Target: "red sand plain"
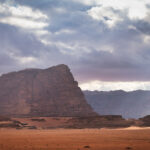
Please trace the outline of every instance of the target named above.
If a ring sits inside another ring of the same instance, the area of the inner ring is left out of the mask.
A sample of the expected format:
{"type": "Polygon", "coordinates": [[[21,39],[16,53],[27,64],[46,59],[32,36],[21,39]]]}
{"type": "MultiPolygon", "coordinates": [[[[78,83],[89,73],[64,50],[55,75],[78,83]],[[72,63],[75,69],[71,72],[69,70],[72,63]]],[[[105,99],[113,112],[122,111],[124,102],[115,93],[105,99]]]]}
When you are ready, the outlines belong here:
{"type": "Polygon", "coordinates": [[[150,150],[150,129],[133,129],[129,128],[131,129],[64,129],[42,130],[30,130],[22,129],[24,130],[8,129],[0,129],[0,150],[123,150],[127,149],[140,150],[150,150]]]}

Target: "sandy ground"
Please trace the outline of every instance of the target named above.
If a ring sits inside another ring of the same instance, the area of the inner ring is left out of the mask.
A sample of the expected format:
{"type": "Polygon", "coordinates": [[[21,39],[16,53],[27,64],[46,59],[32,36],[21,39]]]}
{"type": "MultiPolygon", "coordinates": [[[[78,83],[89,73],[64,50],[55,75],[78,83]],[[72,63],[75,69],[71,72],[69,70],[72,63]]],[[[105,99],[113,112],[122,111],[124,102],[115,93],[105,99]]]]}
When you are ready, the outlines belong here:
{"type": "Polygon", "coordinates": [[[141,129],[135,128],[137,129],[128,128],[130,129],[72,129],[65,129],[43,130],[26,130],[4,129],[0,129],[0,150],[83,150],[87,149],[94,150],[123,150],[127,149],[140,150],[150,150],[150,129],[141,129]]]}

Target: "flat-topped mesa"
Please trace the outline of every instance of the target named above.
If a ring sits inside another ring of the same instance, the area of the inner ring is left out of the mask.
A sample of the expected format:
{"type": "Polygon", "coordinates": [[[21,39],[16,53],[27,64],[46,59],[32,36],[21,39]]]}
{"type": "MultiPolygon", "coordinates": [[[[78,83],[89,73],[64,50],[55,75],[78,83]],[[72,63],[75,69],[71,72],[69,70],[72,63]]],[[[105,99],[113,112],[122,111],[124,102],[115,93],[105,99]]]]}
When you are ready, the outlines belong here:
{"type": "Polygon", "coordinates": [[[67,66],[62,64],[62,65],[55,66],[47,69],[26,69],[21,71],[9,73],[1,76],[0,79],[0,115],[15,116],[21,117],[26,116],[72,116],[70,117],[77,116],[95,116],[97,115],[87,103],[81,90],[78,86],[78,83],[74,80],[73,76],[70,71],[70,70],[67,66]]]}

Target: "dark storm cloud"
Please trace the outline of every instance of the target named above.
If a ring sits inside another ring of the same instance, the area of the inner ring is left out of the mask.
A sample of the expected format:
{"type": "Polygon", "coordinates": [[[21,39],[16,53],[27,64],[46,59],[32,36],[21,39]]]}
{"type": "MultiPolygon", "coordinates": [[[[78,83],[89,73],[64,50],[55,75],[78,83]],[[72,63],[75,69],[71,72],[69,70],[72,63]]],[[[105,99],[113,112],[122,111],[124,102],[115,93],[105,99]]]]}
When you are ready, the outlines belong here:
{"type": "Polygon", "coordinates": [[[137,20],[139,21],[135,22],[135,27],[136,25],[137,29],[145,34],[150,34],[150,23],[147,22],[142,20],[137,20]]]}
{"type": "MultiPolygon", "coordinates": [[[[125,11],[115,10],[111,8],[110,9],[114,14],[118,14],[122,21],[116,23],[114,27],[109,28],[106,22],[112,19],[106,16],[105,15],[104,20],[96,20],[89,16],[87,12],[92,6],[89,6],[75,2],[66,0],[42,0],[44,1],[36,0],[14,0],[13,5],[17,7],[20,6],[25,6],[30,7],[34,10],[39,10],[50,18],[46,21],[49,25],[43,29],[49,33],[38,37],[35,33],[27,32],[29,30],[7,24],[0,24],[0,58],[2,58],[0,61],[1,72],[11,71],[14,69],[22,69],[25,67],[31,67],[31,66],[44,68],[61,63],[67,63],[75,75],[76,79],[81,82],[86,81],[98,80],[113,81],[146,81],[150,80],[150,72],[149,68],[150,64],[150,49],[149,51],[150,44],[144,41],[145,36],[150,34],[150,25],[147,20],[138,19],[134,20],[130,19],[125,11]],[[36,61],[25,63],[23,64],[18,61],[18,57],[32,57],[36,59],[36,61]],[[48,44],[42,44],[42,39],[48,44]]],[[[1,18],[6,14],[0,14],[1,18]]],[[[4,4],[7,1],[3,1],[4,4]]]]}

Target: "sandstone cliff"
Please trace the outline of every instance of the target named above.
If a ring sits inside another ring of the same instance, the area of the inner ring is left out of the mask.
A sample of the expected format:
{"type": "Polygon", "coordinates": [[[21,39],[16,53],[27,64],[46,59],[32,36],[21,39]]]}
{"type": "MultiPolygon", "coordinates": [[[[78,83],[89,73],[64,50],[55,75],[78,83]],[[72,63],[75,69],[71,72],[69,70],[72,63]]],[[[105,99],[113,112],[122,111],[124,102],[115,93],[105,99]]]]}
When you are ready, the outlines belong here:
{"type": "Polygon", "coordinates": [[[0,115],[15,116],[93,116],[97,115],[87,103],[85,99],[83,94],[78,86],[78,83],[74,79],[69,69],[66,65],[60,65],[45,69],[28,69],[17,72],[14,72],[3,75],[0,78],[0,115]]]}

